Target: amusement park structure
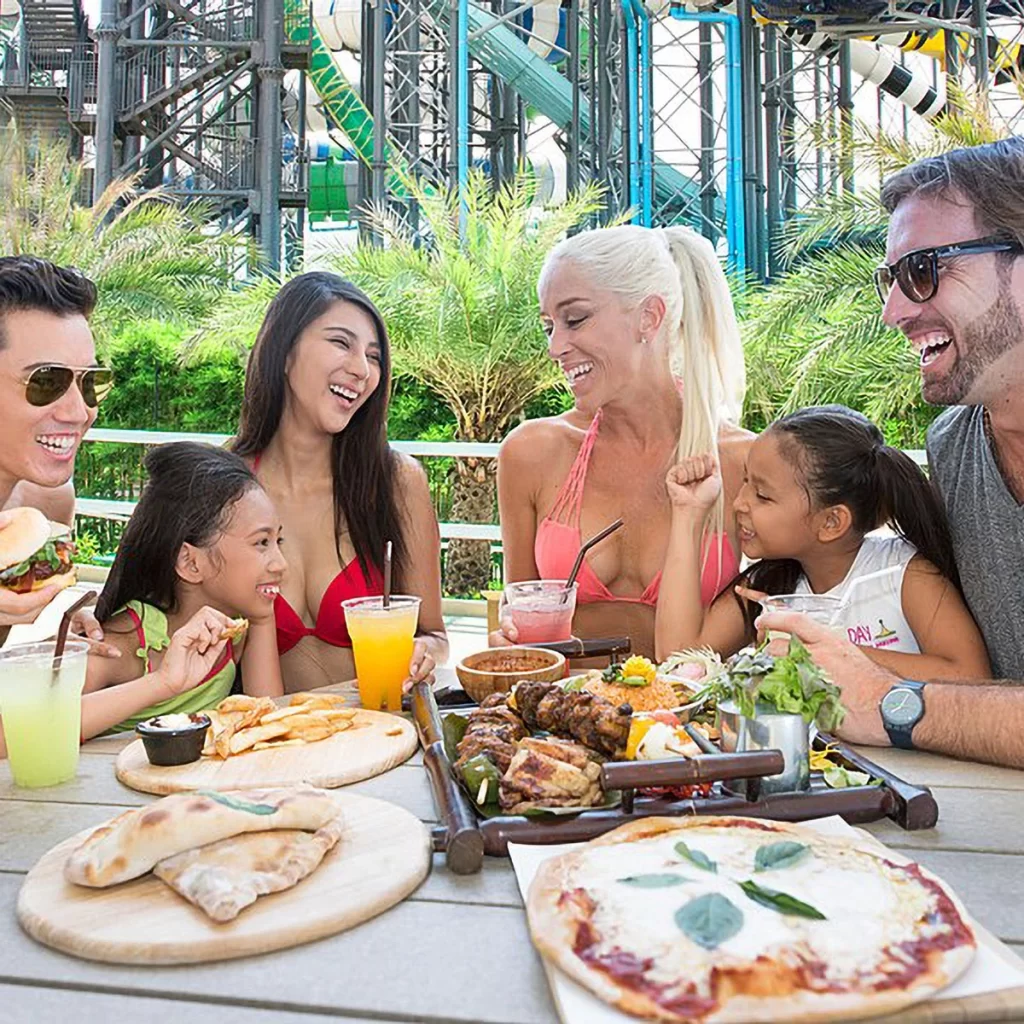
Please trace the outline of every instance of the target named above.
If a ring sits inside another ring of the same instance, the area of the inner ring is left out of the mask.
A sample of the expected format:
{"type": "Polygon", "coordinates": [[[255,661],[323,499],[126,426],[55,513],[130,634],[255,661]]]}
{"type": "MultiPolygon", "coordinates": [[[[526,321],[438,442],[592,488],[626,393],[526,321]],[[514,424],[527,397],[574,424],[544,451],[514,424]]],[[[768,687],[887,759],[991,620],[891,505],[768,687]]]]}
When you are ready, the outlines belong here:
{"type": "Polygon", "coordinates": [[[776,271],[776,242],[785,223],[821,193],[858,188],[856,168],[842,141],[854,115],[906,136],[946,108],[949,81],[985,88],[1012,121],[1021,107],[1019,70],[1024,64],[1024,0],[686,0],[305,0],[94,0],[0,0],[0,106],[23,132],[56,131],[93,164],[92,191],[97,196],[116,175],[135,174],[184,201],[202,199],[221,230],[255,237],[268,270],[298,266],[309,230],[357,224],[370,203],[390,205],[417,226],[416,201],[404,184],[411,175],[431,187],[459,187],[476,167],[499,188],[524,164],[534,168],[541,200],[555,203],[581,182],[596,180],[605,187],[606,218],[629,210],[640,224],[689,223],[713,240],[735,271],[766,280],[776,271]]]}

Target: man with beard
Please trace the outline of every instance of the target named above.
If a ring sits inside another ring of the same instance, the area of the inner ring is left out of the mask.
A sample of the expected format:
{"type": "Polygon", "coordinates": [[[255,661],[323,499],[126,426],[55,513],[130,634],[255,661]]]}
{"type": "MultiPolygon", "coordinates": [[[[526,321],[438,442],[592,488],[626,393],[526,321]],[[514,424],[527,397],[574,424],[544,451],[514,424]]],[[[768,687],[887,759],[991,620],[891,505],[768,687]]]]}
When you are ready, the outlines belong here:
{"type": "MultiPolygon", "coordinates": [[[[3,411],[0,439],[0,510],[29,505],[40,509],[48,518],[72,524],[74,501],[72,478],[76,453],[84,434],[96,419],[98,401],[110,390],[110,370],[97,365],[93,339],[88,321],[97,300],[95,285],[79,271],[30,256],[0,257],[0,407],[3,411]]],[[[32,621],[60,588],[48,587],[23,595],[0,587],[0,641],[11,624],[32,621]]],[[[6,526],[7,514],[0,511],[0,531],[6,526]]]]}
{"type": "Polygon", "coordinates": [[[876,271],[876,284],[884,304],[883,321],[903,332],[920,356],[923,398],[931,404],[952,406],[936,420],[928,434],[929,469],[943,496],[952,527],[956,559],[965,596],[984,636],[995,675],[1024,681],[1024,617],[1020,605],[1024,584],[1024,258],[1024,138],[1014,138],[919,161],[886,180],[881,198],[890,215],[886,264],[876,271]]]}
{"type": "Polygon", "coordinates": [[[844,637],[800,614],[762,614],[758,628],[795,634],[804,642],[815,661],[841,685],[848,714],[838,734],[851,742],[921,749],[1024,769],[1024,611],[1024,374],[1024,139],[1015,138],[922,160],[886,180],[881,199],[891,215],[885,264],[874,273],[886,323],[902,331],[920,356],[923,396],[928,402],[951,406],[934,423],[927,438],[931,474],[942,492],[951,523],[957,564],[966,598],[986,640],[996,679],[969,684],[903,680],[871,661],[844,637]]]}

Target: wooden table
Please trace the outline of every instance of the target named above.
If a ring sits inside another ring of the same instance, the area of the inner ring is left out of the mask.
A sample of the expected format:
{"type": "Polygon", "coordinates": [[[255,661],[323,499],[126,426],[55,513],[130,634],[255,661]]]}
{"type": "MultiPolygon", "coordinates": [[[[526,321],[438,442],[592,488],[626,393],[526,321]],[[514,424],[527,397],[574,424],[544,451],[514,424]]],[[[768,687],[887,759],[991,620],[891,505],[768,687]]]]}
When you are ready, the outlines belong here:
{"type": "MultiPolygon", "coordinates": [[[[556,1017],[540,962],[529,940],[517,884],[508,861],[489,858],[479,876],[459,877],[448,874],[438,856],[431,876],[411,898],[381,916],[349,932],[309,945],[256,958],[197,966],[153,968],[111,966],[79,960],[38,945],[22,933],[14,917],[16,896],[24,875],[42,854],[68,836],[154,798],[123,787],[114,777],[114,756],[132,737],[94,740],[84,746],[77,781],[55,788],[33,791],[13,788],[5,761],[0,771],[0,1024],[70,1021],[80,1024],[116,1020],[142,1024],[170,1019],[198,1024],[313,1024],[318,1015],[332,1014],[351,1024],[422,1021],[499,1024],[554,1024],[556,1017]]],[[[1021,955],[1024,949],[1024,772],[965,763],[916,752],[872,750],[867,755],[907,779],[933,787],[941,812],[937,829],[910,834],[887,822],[867,826],[879,839],[933,869],[956,889],[973,915],[1021,955]]],[[[431,823],[436,815],[420,755],[384,775],[348,788],[352,791],[392,801],[431,823]]]]}

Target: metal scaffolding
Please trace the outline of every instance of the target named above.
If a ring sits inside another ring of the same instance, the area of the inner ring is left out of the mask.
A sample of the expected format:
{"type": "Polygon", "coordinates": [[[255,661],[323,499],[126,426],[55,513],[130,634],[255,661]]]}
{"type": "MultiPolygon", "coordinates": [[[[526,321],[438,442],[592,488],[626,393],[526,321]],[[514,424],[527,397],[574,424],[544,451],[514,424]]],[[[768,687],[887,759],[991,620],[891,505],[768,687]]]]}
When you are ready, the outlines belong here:
{"type": "MultiPolygon", "coordinates": [[[[102,0],[98,23],[88,28],[79,0],[21,0],[20,17],[3,25],[0,94],[4,106],[21,123],[60,130],[78,152],[95,153],[94,195],[119,175],[134,174],[184,201],[204,200],[224,230],[246,234],[258,241],[265,270],[300,266],[312,162],[320,160],[307,136],[308,110],[322,111],[339,154],[358,161],[351,197],[333,204],[348,217],[375,203],[418,223],[418,210],[402,180],[408,174],[434,187],[458,187],[476,166],[499,188],[548,144],[562,153],[565,187],[599,181],[606,191],[602,221],[629,211],[639,224],[690,223],[713,241],[735,271],[766,280],[780,270],[778,246],[784,225],[824,194],[861,187],[849,146],[851,120],[869,108],[881,129],[910,138],[920,121],[944,108],[946,82],[987,88],[1002,120],[1013,126],[1024,116],[1020,92],[1008,87],[1024,66],[1024,0],[939,0],[930,4],[815,0],[702,0],[687,7],[648,0],[460,0],[351,0],[359,81],[346,79],[318,33],[316,10],[304,0],[102,0]],[[544,4],[553,21],[537,27],[544,4]],[[930,59],[913,52],[930,46],[930,59]]],[[[344,190],[344,175],[327,184],[344,190]]]]}

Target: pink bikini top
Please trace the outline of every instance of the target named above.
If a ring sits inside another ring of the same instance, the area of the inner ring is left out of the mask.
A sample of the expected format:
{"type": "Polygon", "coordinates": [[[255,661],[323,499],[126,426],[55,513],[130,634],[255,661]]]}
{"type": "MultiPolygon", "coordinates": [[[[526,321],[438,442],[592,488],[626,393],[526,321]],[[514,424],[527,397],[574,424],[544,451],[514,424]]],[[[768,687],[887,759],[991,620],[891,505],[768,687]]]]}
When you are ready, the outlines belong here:
{"type": "MultiPolygon", "coordinates": [[[[575,460],[551,510],[537,527],[534,550],[539,577],[543,579],[567,579],[582,542],[580,523],[583,494],[589,462],[598,433],[601,417],[600,409],[588,429],[575,460]]],[[[705,560],[701,583],[702,602],[707,607],[721,591],[727,587],[739,571],[739,565],[728,537],[721,534],[708,537],[705,548],[705,560]]],[[[613,594],[594,571],[585,557],[577,578],[577,603],[613,601],[656,606],[662,576],[660,570],[639,597],[613,594]]]]}
{"type": "MultiPolygon", "coordinates": [[[[374,564],[370,564],[368,574],[364,573],[357,558],[354,558],[339,571],[322,596],[314,627],[308,627],[283,596],[278,593],[274,606],[278,651],[281,656],[301,641],[304,637],[312,635],[326,643],[338,647],[352,647],[341,602],[353,598],[383,595],[383,576],[374,564]]],[[[257,473],[260,459],[258,455],[253,462],[253,472],[257,473]]]]}

